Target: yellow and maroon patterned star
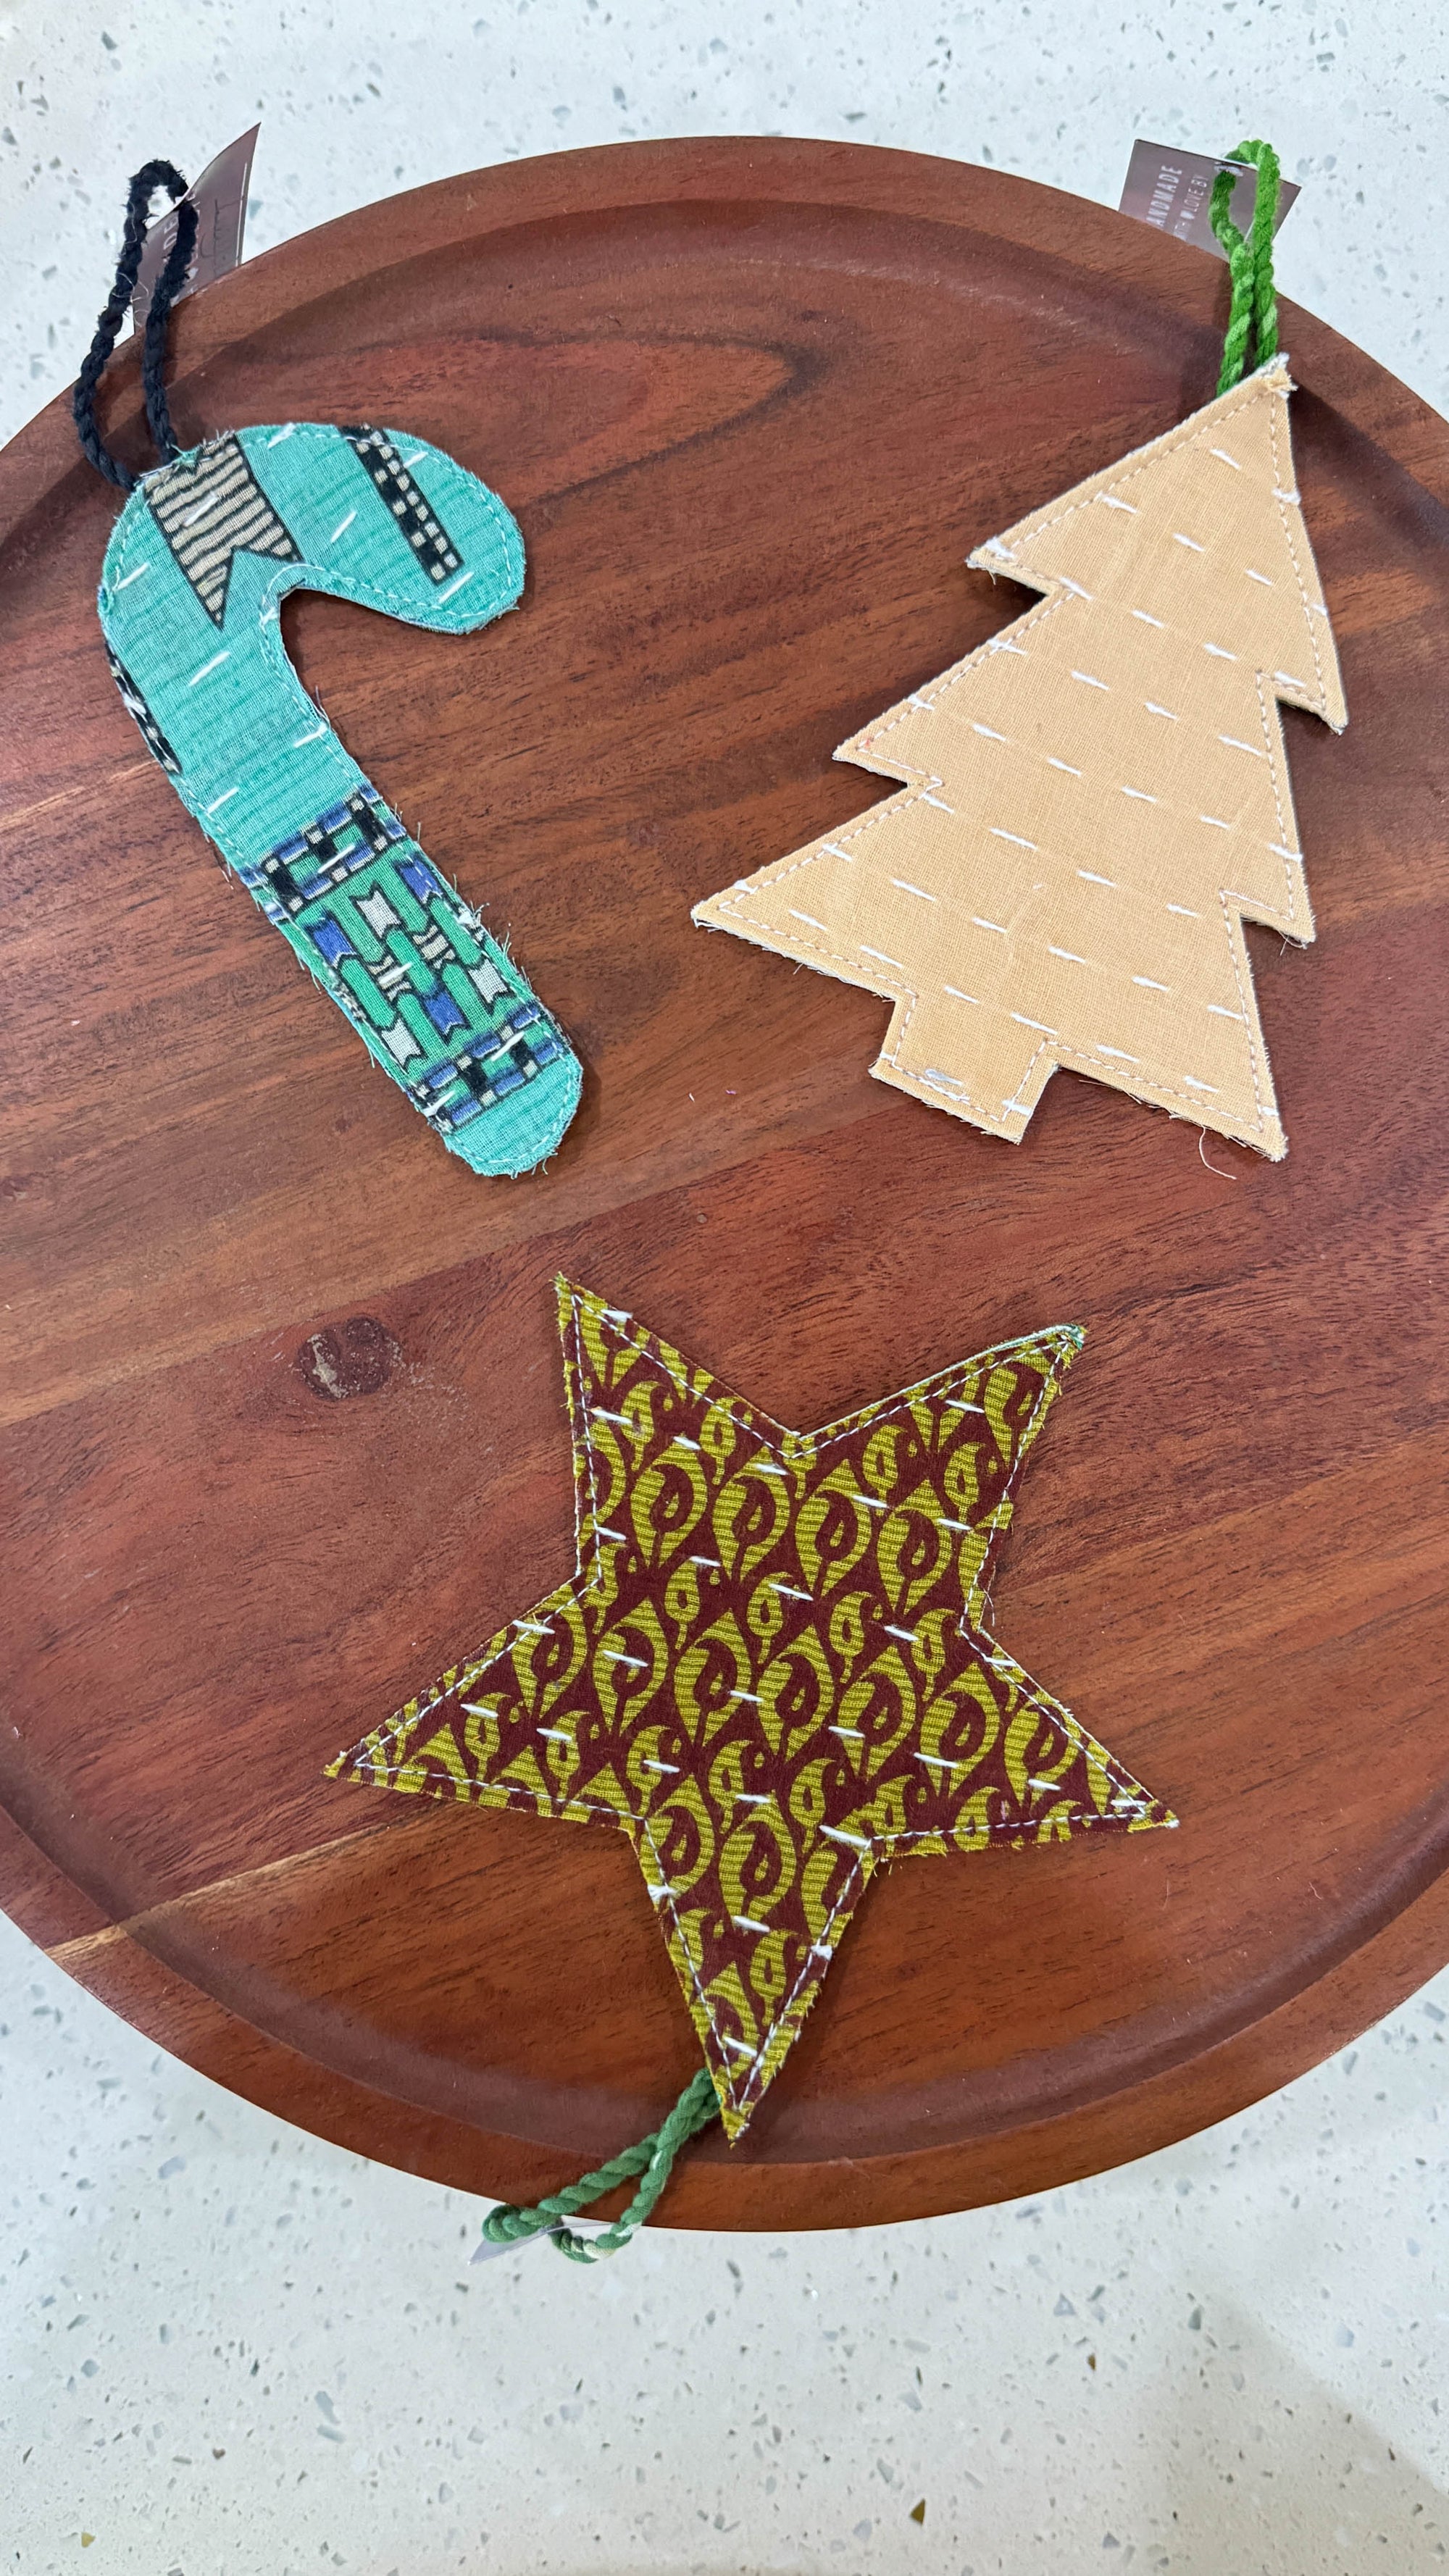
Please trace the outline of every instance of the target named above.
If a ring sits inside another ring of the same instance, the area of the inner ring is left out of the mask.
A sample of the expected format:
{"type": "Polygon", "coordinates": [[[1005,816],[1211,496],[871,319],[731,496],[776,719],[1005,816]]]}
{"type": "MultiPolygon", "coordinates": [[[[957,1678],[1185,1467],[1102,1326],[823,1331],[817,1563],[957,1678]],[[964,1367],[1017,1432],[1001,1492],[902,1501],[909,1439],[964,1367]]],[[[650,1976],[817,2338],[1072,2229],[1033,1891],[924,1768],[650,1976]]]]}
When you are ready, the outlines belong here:
{"type": "Polygon", "coordinates": [[[712,2075],[728,2136],[739,2136],[794,2041],[871,1875],[895,1856],[1064,1840],[1084,1828],[1137,1832],[1177,1821],[996,1643],[984,1624],[992,1548],[1012,1517],[1014,1484],[1083,1334],[1060,1325],[996,1347],[813,1433],[781,1428],[621,1311],[561,1279],[558,1290],[577,1495],[578,1572],[329,1769],[408,1792],[616,1826],[630,1837],[712,2075]]]}

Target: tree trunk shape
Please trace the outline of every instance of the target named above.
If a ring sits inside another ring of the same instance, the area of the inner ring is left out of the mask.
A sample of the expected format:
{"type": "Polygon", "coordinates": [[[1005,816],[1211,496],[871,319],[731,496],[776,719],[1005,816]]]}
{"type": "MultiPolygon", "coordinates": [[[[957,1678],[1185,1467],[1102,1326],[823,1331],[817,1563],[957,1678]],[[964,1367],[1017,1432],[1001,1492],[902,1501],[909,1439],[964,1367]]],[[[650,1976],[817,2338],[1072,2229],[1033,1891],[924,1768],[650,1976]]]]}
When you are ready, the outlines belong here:
{"type": "Polygon", "coordinates": [[[1287,412],[1291,381],[1279,358],[1169,432],[977,549],[969,561],[1045,594],[1023,618],[843,745],[836,756],[906,784],[859,819],[698,905],[693,917],[889,998],[895,1007],[875,1075],[994,1134],[1019,1140],[1054,1068],[1062,1064],[1278,1158],[1286,1151],[1241,928],[1246,917],[1303,944],[1315,936],[1276,701],[1303,706],[1341,731],[1346,716],[1333,638],[1295,488],[1287,412]]]}

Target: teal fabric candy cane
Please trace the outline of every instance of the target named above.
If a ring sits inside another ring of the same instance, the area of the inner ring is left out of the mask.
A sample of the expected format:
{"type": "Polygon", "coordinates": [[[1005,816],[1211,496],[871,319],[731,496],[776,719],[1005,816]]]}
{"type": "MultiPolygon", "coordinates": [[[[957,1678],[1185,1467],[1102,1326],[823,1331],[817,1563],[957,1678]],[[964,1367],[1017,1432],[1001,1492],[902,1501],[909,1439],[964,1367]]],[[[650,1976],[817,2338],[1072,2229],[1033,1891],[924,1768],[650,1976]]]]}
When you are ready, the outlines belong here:
{"type": "Polygon", "coordinates": [[[492,490],[439,449],[395,430],[295,422],[229,433],[177,456],[135,484],[107,549],[99,595],[100,619],[120,693],[178,794],[289,945],[447,1146],[478,1172],[518,1174],[535,1167],[556,1148],[579,1102],[580,1063],[516,965],[405,830],[303,689],[282,647],[280,602],[295,587],[320,591],[436,631],[462,635],[515,605],[525,574],[522,541],[514,519],[492,490]]]}

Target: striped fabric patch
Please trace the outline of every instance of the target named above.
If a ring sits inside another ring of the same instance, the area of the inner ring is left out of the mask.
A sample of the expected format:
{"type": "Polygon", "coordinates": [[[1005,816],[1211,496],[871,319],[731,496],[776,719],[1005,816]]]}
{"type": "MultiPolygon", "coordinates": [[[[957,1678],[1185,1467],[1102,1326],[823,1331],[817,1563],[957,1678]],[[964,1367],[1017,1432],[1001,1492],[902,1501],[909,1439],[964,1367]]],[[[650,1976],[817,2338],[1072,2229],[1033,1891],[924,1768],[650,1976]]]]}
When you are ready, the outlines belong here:
{"type": "Polygon", "coordinates": [[[209,444],[146,481],[145,498],[180,568],[218,629],[223,625],[232,564],[236,554],[243,551],[283,561],[301,561],[301,551],[254,476],[238,440],[233,435],[209,444]]]}
{"type": "Polygon", "coordinates": [[[123,702],[139,729],[148,751],[169,775],[180,775],[181,764],[140,689],[107,642],[106,649],[109,665],[123,702]]]}
{"type": "Polygon", "coordinates": [[[460,556],[427,499],[412,478],[398,449],[382,430],[362,425],[344,426],[341,433],[357,453],[387,509],[430,579],[436,584],[460,568],[460,556]]]}

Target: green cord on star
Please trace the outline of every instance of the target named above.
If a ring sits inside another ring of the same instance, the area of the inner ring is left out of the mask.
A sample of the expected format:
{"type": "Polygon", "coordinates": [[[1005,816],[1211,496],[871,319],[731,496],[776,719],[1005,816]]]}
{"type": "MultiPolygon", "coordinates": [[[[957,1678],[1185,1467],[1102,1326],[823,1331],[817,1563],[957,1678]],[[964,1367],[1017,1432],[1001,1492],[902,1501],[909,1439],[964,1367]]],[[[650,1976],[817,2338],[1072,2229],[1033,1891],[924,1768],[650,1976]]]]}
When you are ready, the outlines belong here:
{"type": "Polygon", "coordinates": [[[622,2249],[653,2211],[667,2183],[679,2148],[720,2115],[712,2077],[703,2069],[692,2080],[660,2128],[575,2183],[529,2207],[504,2205],[494,2209],[483,2223],[483,2238],[491,2244],[524,2243],[540,2233],[549,2232],[559,2251],[575,2262],[591,2264],[622,2249]],[[585,2240],[561,2223],[586,2208],[619,2183],[642,2175],[639,2189],[623,2214],[597,2237],[585,2240]]]}
{"type": "Polygon", "coordinates": [[[1231,168],[1218,171],[1210,199],[1210,223],[1228,258],[1231,280],[1230,313],[1217,392],[1220,396],[1238,383],[1246,371],[1250,331],[1256,336],[1255,365],[1261,366],[1277,354],[1277,310],[1273,274],[1273,243],[1280,184],[1280,164],[1272,146],[1258,139],[1241,143],[1228,159],[1256,166],[1257,182],[1251,226],[1246,239],[1231,219],[1230,209],[1237,177],[1231,168]]]}

